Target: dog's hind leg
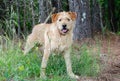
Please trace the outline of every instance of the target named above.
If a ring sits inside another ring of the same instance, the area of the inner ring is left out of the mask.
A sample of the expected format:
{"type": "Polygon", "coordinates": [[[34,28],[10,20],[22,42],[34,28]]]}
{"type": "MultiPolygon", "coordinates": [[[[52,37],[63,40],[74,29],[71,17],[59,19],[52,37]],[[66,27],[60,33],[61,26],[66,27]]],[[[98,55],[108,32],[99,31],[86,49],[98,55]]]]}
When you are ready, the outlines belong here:
{"type": "Polygon", "coordinates": [[[31,49],[35,46],[35,43],[37,43],[37,39],[35,35],[34,37],[34,34],[30,34],[27,39],[26,44],[24,50],[24,54],[27,54],[30,50],[31,49]]]}
{"type": "Polygon", "coordinates": [[[47,62],[49,58],[50,54],[50,50],[48,49],[44,49],[44,54],[42,60],[41,66],[41,70],[40,77],[45,79],[46,77],[45,70],[47,66],[47,62]]]}

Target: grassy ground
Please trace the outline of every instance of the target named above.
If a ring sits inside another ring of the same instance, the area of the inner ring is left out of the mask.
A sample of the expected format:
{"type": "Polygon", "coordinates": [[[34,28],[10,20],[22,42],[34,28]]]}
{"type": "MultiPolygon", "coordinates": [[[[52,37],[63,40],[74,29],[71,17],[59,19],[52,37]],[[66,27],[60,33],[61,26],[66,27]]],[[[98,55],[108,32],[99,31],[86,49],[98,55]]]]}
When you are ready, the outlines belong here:
{"type": "MultiPolygon", "coordinates": [[[[4,36],[4,40],[1,36],[0,41],[0,81],[44,81],[39,78],[40,72],[40,68],[41,64],[42,54],[39,52],[37,47],[31,51],[28,55],[24,56],[22,51],[21,49],[21,45],[22,45],[21,41],[16,41],[18,42],[12,41],[10,40],[5,37],[4,36]]],[[[73,70],[75,74],[82,76],[97,76],[100,70],[99,66],[99,62],[98,62],[97,58],[92,56],[92,51],[85,46],[87,45],[84,45],[76,51],[74,49],[70,50],[72,51],[71,55],[73,70]]],[[[52,54],[49,60],[47,70],[46,68],[46,73],[48,77],[47,78],[45,81],[75,81],[75,80],[68,77],[66,71],[65,63],[63,57],[60,55],[56,55],[52,54]]],[[[97,54],[99,55],[99,51],[97,54]]]]}

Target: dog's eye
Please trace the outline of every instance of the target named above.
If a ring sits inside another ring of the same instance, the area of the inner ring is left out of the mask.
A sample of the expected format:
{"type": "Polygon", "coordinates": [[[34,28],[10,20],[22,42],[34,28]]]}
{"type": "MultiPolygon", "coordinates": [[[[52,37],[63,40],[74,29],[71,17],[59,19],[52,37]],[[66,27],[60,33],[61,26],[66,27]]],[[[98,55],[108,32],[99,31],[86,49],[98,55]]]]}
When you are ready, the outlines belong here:
{"type": "Polygon", "coordinates": [[[58,20],[61,21],[61,19],[58,20]]]}
{"type": "Polygon", "coordinates": [[[71,21],[69,20],[71,19],[67,18],[68,21],[71,21]]]}

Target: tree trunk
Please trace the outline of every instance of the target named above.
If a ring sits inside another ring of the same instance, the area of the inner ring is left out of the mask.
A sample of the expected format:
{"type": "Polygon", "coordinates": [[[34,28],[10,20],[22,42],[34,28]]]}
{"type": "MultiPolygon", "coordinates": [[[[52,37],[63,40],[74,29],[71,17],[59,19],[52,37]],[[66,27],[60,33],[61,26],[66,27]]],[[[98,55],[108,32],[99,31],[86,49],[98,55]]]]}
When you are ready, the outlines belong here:
{"type": "Polygon", "coordinates": [[[62,11],[62,0],[51,0],[52,2],[52,6],[56,8],[54,12],[55,13],[62,11]]]}
{"type": "Polygon", "coordinates": [[[44,23],[46,19],[50,13],[50,12],[52,9],[51,5],[51,1],[49,0],[45,1],[47,0],[39,0],[39,14],[40,16],[39,21],[40,23],[44,23]]]}
{"type": "Polygon", "coordinates": [[[91,3],[91,22],[92,32],[96,32],[101,31],[103,26],[102,19],[102,14],[101,7],[98,2],[97,0],[92,0],[91,3]]]}
{"type": "Polygon", "coordinates": [[[33,0],[30,1],[31,5],[31,9],[32,19],[32,24],[34,27],[35,23],[35,17],[33,5],[34,5],[33,2],[33,0]]]}
{"type": "Polygon", "coordinates": [[[74,8],[75,8],[74,5],[74,0],[68,0],[69,4],[69,7],[70,11],[75,11],[74,8]]]}
{"type": "Polygon", "coordinates": [[[25,33],[27,31],[26,24],[26,0],[24,0],[24,9],[23,13],[24,11],[23,22],[24,20],[23,25],[23,32],[25,33]]]}
{"type": "Polygon", "coordinates": [[[75,40],[79,40],[83,38],[86,38],[91,37],[91,33],[90,18],[90,1],[88,0],[69,0],[69,4],[70,8],[71,11],[75,11],[77,14],[76,26],[75,26],[73,39],[75,40]]]}
{"type": "Polygon", "coordinates": [[[18,25],[18,27],[17,32],[19,38],[20,36],[21,31],[20,24],[20,16],[19,12],[20,14],[19,5],[19,0],[16,0],[16,5],[17,9],[18,21],[17,19],[18,25]]]}
{"type": "Polygon", "coordinates": [[[111,31],[116,32],[117,32],[118,28],[116,24],[118,23],[116,23],[115,12],[115,1],[113,0],[109,0],[108,3],[108,11],[109,15],[108,13],[109,17],[109,20],[110,24],[111,28],[110,26],[111,30],[111,31]]]}

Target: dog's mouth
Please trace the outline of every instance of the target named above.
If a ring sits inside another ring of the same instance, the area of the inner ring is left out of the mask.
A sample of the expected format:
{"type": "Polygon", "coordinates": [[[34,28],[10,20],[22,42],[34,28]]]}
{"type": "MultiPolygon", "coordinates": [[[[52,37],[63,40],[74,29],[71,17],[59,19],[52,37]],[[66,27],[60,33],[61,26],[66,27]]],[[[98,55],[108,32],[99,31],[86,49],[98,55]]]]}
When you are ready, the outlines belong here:
{"type": "Polygon", "coordinates": [[[61,32],[62,34],[66,34],[69,30],[70,29],[62,29],[61,32]]]}

